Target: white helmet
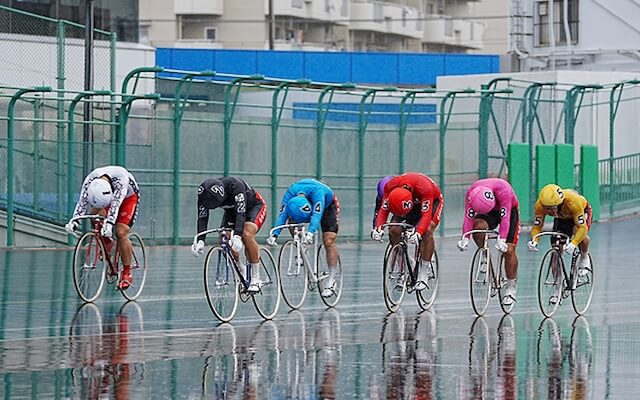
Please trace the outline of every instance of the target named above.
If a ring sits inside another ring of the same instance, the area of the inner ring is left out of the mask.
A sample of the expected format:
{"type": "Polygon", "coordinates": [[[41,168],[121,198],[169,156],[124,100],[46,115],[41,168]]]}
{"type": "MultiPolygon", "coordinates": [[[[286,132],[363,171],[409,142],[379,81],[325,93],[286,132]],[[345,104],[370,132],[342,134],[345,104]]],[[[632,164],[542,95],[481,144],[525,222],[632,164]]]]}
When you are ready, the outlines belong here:
{"type": "Polygon", "coordinates": [[[93,179],[88,188],[88,201],[91,206],[95,208],[105,208],[110,205],[113,196],[112,189],[110,183],[103,179],[93,179]]]}

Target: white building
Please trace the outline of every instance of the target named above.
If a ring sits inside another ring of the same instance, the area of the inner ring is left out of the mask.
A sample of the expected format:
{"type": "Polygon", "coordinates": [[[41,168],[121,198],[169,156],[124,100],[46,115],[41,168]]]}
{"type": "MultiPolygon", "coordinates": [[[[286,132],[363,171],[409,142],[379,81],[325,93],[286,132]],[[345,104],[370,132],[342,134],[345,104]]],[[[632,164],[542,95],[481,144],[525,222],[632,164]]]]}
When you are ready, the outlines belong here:
{"type": "Polygon", "coordinates": [[[486,24],[469,18],[474,15],[476,0],[389,0],[385,1],[361,0],[139,0],[140,42],[163,47],[269,49],[271,36],[275,50],[362,51],[425,52],[470,52],[484,49],[482,39],[486,24]],[[269,13],[270,5],[273,10],[273,34],[270,35],[269,13]]]}
{"type": "Polygon", "coordinates": [[[563,69],[570,70],[593,70],[640,71],[640,5],[637,0],[511,0],[509,30],[510,50],[519,64],[519,70],[524,71],[563,69]]]}

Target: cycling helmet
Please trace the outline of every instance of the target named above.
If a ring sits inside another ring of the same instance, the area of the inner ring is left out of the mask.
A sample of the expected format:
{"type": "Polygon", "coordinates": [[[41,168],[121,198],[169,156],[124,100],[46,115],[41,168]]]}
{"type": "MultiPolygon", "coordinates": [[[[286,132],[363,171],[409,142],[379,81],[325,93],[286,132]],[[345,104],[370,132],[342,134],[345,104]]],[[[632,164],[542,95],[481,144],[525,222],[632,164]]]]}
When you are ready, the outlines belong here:
{"type": "Polygon", "coordinates": [[[94,208],[105,208],[109,206],[111,202],[113,195],[112,189],[110,183],[103,179],[98,178],[91,181],[88,187],[88,191],[87,198],[89,204],[94,208]]]}
{"type": "Polygon", "coordinates": [[[300,223],[307,222],[310,220],[312,212],[312,207],[310,203],[305,196],[295,196],[289,200],[287,204],[286,209],[287,214],[292,221],[296,223],[300,223]]]}
{"type": "Polygon", "coordinates": [[[467,203],[469,207],[479,214],[486,214],[493,210],[495,206],[495,196],[493,192],[489,187],[485,186],[476,186],[469,191],[467,195],[467,203]]]}
{"type": "Polygon", "coordinates": [[[539,200],[543,207],[552,207],[560,205],[564,200],[564,194],[562,189],[558,185],[552,184],[548,184],[541,189],[539,196],[539,200]]]}
{"type": "Polygon", "coordinates": [[[397,187],[390,192],[388,199],[388,208],[394,215],[403,216],[409,213],[413,207],[413,196],[410,190],[401,187],[397,187]]]}

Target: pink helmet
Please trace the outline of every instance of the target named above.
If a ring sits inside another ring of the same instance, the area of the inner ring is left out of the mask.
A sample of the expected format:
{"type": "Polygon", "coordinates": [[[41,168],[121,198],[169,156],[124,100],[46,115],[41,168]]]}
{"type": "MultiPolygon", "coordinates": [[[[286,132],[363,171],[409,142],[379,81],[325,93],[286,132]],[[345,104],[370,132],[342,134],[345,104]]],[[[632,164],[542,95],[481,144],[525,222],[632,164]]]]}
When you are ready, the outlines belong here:
{"type": "Polygon", "coordinates": [[[486,214],[495,208],[495,196],[492,190],[485,186],[477,186],[468,192],[467,197],[467,203],[469,207],[479,214],[486,214]]]}

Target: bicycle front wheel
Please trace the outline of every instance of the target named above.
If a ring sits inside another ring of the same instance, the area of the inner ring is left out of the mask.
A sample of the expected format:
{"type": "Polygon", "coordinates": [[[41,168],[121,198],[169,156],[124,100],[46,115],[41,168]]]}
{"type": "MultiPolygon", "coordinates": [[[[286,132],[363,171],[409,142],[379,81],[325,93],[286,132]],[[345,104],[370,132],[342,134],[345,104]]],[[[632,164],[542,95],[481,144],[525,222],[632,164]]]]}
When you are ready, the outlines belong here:
{"type": "Polygon", "coordinates": [[[560,254],[552,248],[546,252],[540,265],[538,280],[538,302],[540,310],[545,317],[551,317],[556,311],[561,301],[562,296],[564,273],[564,263],[560,254]]]}
{"type": "MultiPolygon", "coordinates": [[[[424,310],[430,309],[433,305],[437,294],[439,278],[439,263],[436,250],[435,249],[431,259],[431,263],[427,272],[428,276],[427,286],[425,289],[416,292],[418,304],[424,310]]],[[[420,259],[418,254],[416,254],[416,260],[420,259]]]]}
{"type": "Polygon", "coordinates": [[[579,276],[578,272],[577,263],[574,263],[572,270],[572,284],[571,297],[574,310],[578,315],[583,315],[587,310],[591,303],[593,291],[594,267],[592,256],[588,253],[590,268],[585,268],[583,275],[579,276]]]}
{"type": "Polygon", "coordinates": [[[204,267],[204,281],[206,297],[211,310],[218,320],[222,322],[229,322],[233,317],[237,309],[239,297],[239,280],[236,274],[233,257],[220,246],[215,246],[209,250],[206,257],[204,267]]]}
{"type": "Polygon", "coordinates": [[[406,291],[407,280],[408,276],[406,262],[405,247],[401,244],[394,244],[386,254],[383,269],[383,291],[386,308],[391,312],[397,311],[401,304],[406,291]]]}
{"type": "Polygon", "coordinates": [[[501,252],[498,256],[498,265],[499,271],[497,279],[496,285],[498,289],[498,295],[501,308],[505,314],[509,314],[513,309],[515,305],[515,301],[514,301],[507,305],[503,303],[503,298],[507,281],[505,260],[504,256],[501,252]]]}
{"type": "Polygon", "coordinates": [[[279,254],[278,266],[280,283],[281,285],[282,296],[288,306],[293,310],[299,309],[303,305],[307,291],[307,266],[305,263],[305,259],[302,255],[303,248],[299,249],[295,241],[289,239],[282,247],[279,254]]]}
{"type": "Polygon", "coordinates": [[[94,232],[87,232],[80,237],[75,248],[73,260],[73,280],[75,288],[80,298],[86,302],[93,302],[100,294],[104,285],[106,268],[106,258],[107,256],[102,243],[94,232]]]}
{"type": "Polygon", "coordinates": [[[322,244],[318,248],[317,256],[316,275],[318,278],[318,287],[321,298],[327,307],[335,307],[340,299],[343,285],[343,273],[339,256],[338,255],[337,265],[333,274],[333,281],[330,280],[330,271],[326,257],[326,253],[322,244]]]}
{"type": "Polygon", "coordinates": [[[252,295],[253,302],[258,313],[266,320],[272,319],[276,314],[279,308],[281,291],[276,264],[269,250],[260,246],[260,273],[259,292],[252,295]]]}
{"type": "Polygon", "coordinates": [[[470,277],[469,281],[470,287],[470,297],[472,307],[477,316],[482,316],[485,312],[487,308],[491,291],[492,267],[489,257],[489,252],[487,249],[480,247],[476,251],[473,257],[470,270],[470,277]]]}
{"type": "Polygon", "coordinates": [[[130,272],[131,270],[132,281],[130,285],[127,289],[121,290],[123,296],[129,300],[136,300],[141,294],[145,284],[146,278],[147,268],[146,253],[143,241],[137,233],[131,233],[129,237],[132,244],[132,254],[130,272]]]}

